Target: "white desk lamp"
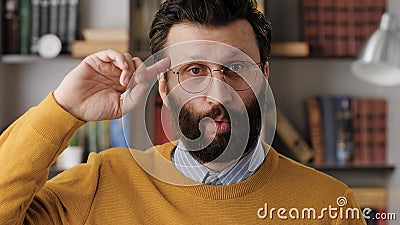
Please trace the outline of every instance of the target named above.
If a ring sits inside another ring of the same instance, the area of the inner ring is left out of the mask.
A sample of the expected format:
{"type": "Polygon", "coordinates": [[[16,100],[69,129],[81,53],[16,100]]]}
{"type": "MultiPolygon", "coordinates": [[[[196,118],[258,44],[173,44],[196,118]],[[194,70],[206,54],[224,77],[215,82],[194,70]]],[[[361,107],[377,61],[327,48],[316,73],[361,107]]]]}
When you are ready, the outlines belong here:
{"type": "Polygon", "coordinates": [[[393,86],[400,85],[400,31],[395,16],[387,12],[383,14],[379,27],[365,43],[356,61],[352,63],[351,68],[352,72],[358,77],[363,80],[370,83],[381,86],[393,86]]]}

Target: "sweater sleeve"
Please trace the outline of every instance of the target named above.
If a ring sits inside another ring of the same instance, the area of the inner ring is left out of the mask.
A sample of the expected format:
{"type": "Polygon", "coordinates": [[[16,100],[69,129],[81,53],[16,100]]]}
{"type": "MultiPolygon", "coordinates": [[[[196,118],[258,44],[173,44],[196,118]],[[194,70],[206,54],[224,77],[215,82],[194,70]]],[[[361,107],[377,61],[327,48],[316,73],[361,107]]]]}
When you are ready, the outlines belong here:
{"type": "MultiPolygon", "coordinates": [[[[56,160],[57,156],[66,148],[69,140],[74,133],[84,122],[79,120],[67,112],[57,104],[51,92],[38,106],[32,108],[11,125],[0,137],[0,224],[20,224],[24,223],[45,224],[58,224],[62,222],[66,211],[70,205],[65,205],[62,201],[62,196],[58,196],[51,188],[53,184],[48,184],[44,187],[46,183],[50,167],[56,160]]],[[[94,167],[100,167],[100,162],[94,163],[94,167]]],[[[52,183],[63,183],[59,180],[52,183]]],[[[64,187],[68,190],[68,182],[64,187]]],[[[78,215],[84,212],[77,212],[78,215]]],[[[72,204],[69,200],[68,204],[72,204]]]]}

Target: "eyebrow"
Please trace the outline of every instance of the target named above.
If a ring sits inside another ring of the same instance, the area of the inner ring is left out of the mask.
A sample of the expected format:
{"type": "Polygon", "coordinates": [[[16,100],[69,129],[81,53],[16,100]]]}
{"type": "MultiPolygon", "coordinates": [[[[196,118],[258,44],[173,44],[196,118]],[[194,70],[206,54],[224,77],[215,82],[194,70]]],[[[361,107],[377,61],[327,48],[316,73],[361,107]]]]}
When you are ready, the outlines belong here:
{"type": "MultiPolygon", "coordinates": [[[[184,54],[186,55],[182,55],[186,58],[190,60],[204,60],[206,57],[206,55],[196,54],[191,54],[193,55],[188,54],[184,54]]],[[[243,50],[239,49],[241,51],[233,51],[225,57],[230,58],[235,57],[241,54],[245,54],[248,58],[249,57],[243,50]]]]}

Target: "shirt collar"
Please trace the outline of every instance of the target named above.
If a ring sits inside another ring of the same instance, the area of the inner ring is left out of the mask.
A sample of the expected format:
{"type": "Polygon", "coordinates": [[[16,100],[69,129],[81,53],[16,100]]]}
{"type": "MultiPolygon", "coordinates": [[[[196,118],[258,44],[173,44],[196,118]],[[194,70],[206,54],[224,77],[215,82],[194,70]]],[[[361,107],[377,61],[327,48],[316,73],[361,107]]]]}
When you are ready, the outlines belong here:
{"type": "Polygon", "coordinates": [[[180,140],[172,156],[172,160],[176,168],[183,174],[187,177],[191,179],[201,183],[205,181],[208,176],[217,176],[220,181],[222,185],[234,184],[244,180],[251,176],[260,166],[264,160],[268,152],[268,148],[265,152],[260,140],[258,140],[256,147],[248,154],[237,162],[231,165],[220,172],[210,170],[206,167],[193,158],[185,148],[185,147],[180,140]]]}

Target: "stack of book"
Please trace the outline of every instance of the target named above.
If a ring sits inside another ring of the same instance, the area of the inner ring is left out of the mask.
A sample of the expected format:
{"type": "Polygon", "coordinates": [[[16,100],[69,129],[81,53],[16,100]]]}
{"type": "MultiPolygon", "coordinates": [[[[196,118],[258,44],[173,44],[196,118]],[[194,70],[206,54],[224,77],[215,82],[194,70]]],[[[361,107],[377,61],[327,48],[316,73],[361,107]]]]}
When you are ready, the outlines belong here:
{"type": "Polygon", "coordinates": [[[130,139],[130,122],[129,117],[125,117],[119,119],[94,122],[89,122],[83,126],[74,134],[69,143],[69,147],[60,156],[56,164],[56,168],[59,170],[63,170],[71,168],[71,167],[87,160],[89,153],[93,152],[97,153],[109,148],[118,147],[129,147],[130,139]]]}
{"type": "Polygon", "coordinates": [[[84,57],[101,50],[113,49],[122,52],[129,52],[129,35],[127,29],[83,29],[82,33],[84,40],[76,40],[73,42],[71,55],[73,57],[80,58],[84,57]]]}
{"type": "Polygon", "coordinates": [[[362,47],[367,38],[378,28],[380,19],[386,8],[386,1],[380,0],[302,0],[301,10],[302,14],[302,35],[304,40],[310,43],[311,55],[322,56],[356,56],[362,47]]]}
{"type": "Polygon", "coordinates": [[[387,103],[385,99],[377,98],[357,98],[349,96],[320,96],[307,99],[306,107],[309,127],[309,136],[311,145],[314,150],[314,165],[327,165],[325,164],[338,165],[352,164],[359,165],[384,165],[386,162],[386,126],[387,103]]]}
{"type": "Polygon", "coordinates": [[[387,211],[387,192],[386,188],[382,187],[355,187],[352,188],[355,197],[361,209],[364,213],[366,217],[365,218],[368,225],[383,225],[388,224],[388,221],[396,218],[391,218],[392,214],[387,211]]]}
{"type": "Polygon", "coordinates": [[[70,52],[73,41],[77,38],[79,5],[79,0],[6,0],[2,2],[4,10],[4,14],[2,14],[2,19],[4,26],[2,31],[3,49],[3,54],[33,54],[37,51],[36,46],[37,42],[42,35],[47,34],[53,34],[59,37],[63,45],[63,52],[66,53],[70,52]]]}

